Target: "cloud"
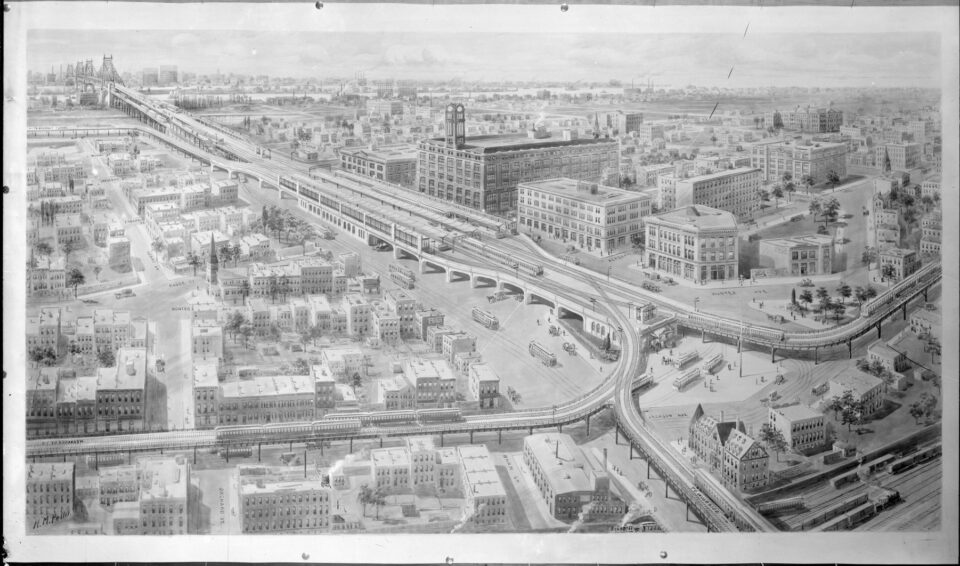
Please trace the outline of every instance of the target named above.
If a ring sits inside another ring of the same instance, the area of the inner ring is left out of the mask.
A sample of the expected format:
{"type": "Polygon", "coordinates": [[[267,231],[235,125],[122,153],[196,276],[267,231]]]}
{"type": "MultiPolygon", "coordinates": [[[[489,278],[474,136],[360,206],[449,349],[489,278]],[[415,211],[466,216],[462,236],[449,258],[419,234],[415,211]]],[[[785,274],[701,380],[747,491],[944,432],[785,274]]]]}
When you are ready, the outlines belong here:
{"type": "Polygon", "coordinates": [[[383,54],[382,60],[384,64],[391,65],[419,67],[427,67],[445,64],[453,61],[442,51],[432,46],[408,45],[404,45],[400,44],[387,47],[383,54]]]}

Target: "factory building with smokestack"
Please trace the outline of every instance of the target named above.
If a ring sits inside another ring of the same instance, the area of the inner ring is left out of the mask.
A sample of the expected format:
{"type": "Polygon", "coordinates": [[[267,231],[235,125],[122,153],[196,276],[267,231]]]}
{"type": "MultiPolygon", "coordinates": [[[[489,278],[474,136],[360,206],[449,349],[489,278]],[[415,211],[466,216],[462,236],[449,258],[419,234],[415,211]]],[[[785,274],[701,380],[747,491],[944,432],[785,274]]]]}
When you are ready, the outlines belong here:
{"type": "Polygon", "coordinates": [[[417,187],[420,192],[489,213],[505,215],[517,209],[519,183],[564,177],[586,182],[618,182],[604,177],[619,172],[620,142],[611,138],[580,138],[575,131],[565,131],[555,135],[547,129],[541,117],[525,134],[493,135],[466,137],[466,110],[462,104],[451,104],[445,110],[445,137],[420,141],[418,146],[417,187]]]}
{"type": "Polygon", "coordinates": [[[612,491],[610,477],[606,470],[606,463],[597,462],[593,457],[576,445],[569,435],[557,433],[546,433],[527,436],[524,440],[523,451],[523,460],[530,472],[552,516],[561,521],[619,519],[628,510],[625,501],[612,491]]]}

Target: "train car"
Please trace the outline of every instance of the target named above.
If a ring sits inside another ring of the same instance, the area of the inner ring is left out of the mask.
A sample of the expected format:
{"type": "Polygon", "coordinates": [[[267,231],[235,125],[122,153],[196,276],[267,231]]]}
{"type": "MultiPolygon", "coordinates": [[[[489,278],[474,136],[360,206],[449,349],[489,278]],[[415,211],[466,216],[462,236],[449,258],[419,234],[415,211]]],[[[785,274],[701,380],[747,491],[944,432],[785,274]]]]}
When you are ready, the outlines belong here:
{"type": "Polygon", "coordinates": [[[888,471],[892,474],[898,474],[908,470],[920,464],[940,456],[942,452],[942,444],[938,443],[936,445],[926,448],[908,456],[890,462],[888,466],[888,471]]]}
{"type": "Polygon", "coordinates": [[[649,386],[654,383],[654,378],[653,373],[648,371],[640,375],[634,382],[634,388],[637,389],[649,386]]]}
{"type": "Polygon", "coordinates": [[[546,348],[536,341],[532,340],[528,346],[528,350],[531,355],[541,361],[545,366],[554,366],[557,362],[556,355],[547,350],[546,348]]]}
{"type": "Polygon", "coordinates": [[[688,370],[674,380],[673,385],[677,390],[678,392],[683,390],[688,385],[700,377],[700,367],[695,367],[688,370]]]}
{"type": "Polygon", "coordinates": [[[309,436],[313,433],[312,423],[306,422],[293,422],[289,423],[277,423],[262,425],[262,440],[293,440],[309,436]]]}
{"type": "Polygon", "coordinates": [[[420,409],[416,411],[420,424],[440,422],[457,422],[463,419],[460,408],[434,408],[432,409],[420,409]]]}
{"type": "Polygon", "coordinates": [[[895,456],[889,454],[879,458],[871,461],[866,464],[866,469],[868,473],[872,474],[876,472],[886,468],[891,462],[895,460],[895,456]]]}
{"type": "Polygon", "coordinates": [[[860,480],[859,474],[857,470],[854,470],[843,474],[831,480],[831,484],[835,489],[839,489],[849,484],[859,482],[860,480]]]}
{"type": "Polygon", "coordinates": [[[846,498],[840,503],[830,508],[807,519],[802,523],[801,528],[803,531],[811,530],[868,502],[868,496],[866,492],[862,494],[846,498]]]}
{"type": "Polygon", "coordinates": [[[230,447],[220,447],[219,453],[223,458],[238,457],[248,457],[252,456],[253,450],[251,446],[240,446],[236,447],[232,446],[230,447]]]}
{"type": "Polygon", "coordinates": [[[680,354],[673,360],[673,364],[675,368],[680,369],[699,358],[699,355],[697,351],[691,351],[680,354]]]}
{"type": "Polygon", "coordinates": [[[800,496],[773,501],[761,503],[757,505],[757,511],[762,514],[774,514],[779,512],[800,510],[804,508],[804,498],[800,496]]]}
{"type": "Polygon", "coordinates": [[[873,517],[878,512],[873,502],[866,502],[845,513],[826,522],[813,530],[819,532],[826,532],[848,530],[865,521],[873,517]]]}
{"type": "Polygon", "coordinates": [[[347,434],[359,432],[362,427],[361,421],[358,417],[354,416],[349,418],[336,419],[328,421],[314,421],[311,426],[313,434],[319,436],[333,434],[347,434]]]}
{"type": "Polygon", "coordinates": [[[478,307],[473,307],[471,314],[473,319],[489,329],[496,330],[499,328],[499,320],[495,315],[488,311],[481,309],[478,307]]]}
{"type": "Polygon", "coordinates": [[[417,413],[413,410],[394,410],[392,411],[381,411],[361,414],[360,421],[365,426],[387,426],[409,424],[417,422],[417,413]]]}
{"type": "Polygon", "coordinates": [[[391,280],[402,289],[411,290],[415,288],[415,280],[408,276],[404,274],[397,272],[391,272],[389,275],[391,280]]]}
{"type": "Polygon", "coordinates": [[[712,372],[715,367],[723,362],[722,354],[718,353],[711,356],[705,360],[700,364],[700,369],[702,374],[707,375],[712,374],[712,372]]]}

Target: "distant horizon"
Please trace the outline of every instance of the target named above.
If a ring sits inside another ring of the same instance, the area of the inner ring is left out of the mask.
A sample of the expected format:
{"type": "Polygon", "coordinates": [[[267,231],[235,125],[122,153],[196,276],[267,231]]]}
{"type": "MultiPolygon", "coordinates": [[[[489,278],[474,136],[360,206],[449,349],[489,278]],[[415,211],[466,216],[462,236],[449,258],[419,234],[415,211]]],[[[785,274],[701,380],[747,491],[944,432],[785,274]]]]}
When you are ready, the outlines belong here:
{"type": "Polygon", "coordinates": [[[464,33],[313,33],[307,32],[213,31],[31,30],[27,34],[27,69],[40,72],[92,58],[98,68],[104,54],[113,55],[117,71],[139,74],[143,69],[175,64],[180,72],[258,75],[299,79],[349,79],[361,71],[368,81],[395,79],[436,82],[459,80],[470,83],[526,82],[539,84],[606,83],[613,79],[646,87],[647,81],[677,89],[692,85],[704,88],[924,88],[940,89],[940,37],[933,33],[860,34],[751,34],[746,38],[733,34],[464,33]]]}

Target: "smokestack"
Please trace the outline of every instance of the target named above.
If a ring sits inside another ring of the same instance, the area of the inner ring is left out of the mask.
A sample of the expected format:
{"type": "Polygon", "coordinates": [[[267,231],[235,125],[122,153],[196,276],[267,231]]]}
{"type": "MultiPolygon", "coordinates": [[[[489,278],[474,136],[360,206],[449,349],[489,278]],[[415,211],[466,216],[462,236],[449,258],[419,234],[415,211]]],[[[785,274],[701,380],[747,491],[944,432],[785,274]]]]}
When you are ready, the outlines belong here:
{"type": "Polygon", "coordinates": [[[559,441],[558,439],[555,443],[555,457],[559,459],[559,441]]]}
{"type": "Polygon", "coordinates": [[[603,471],[606,472],[607,470],[607,448],[603,448],[603,459],[604,457],[603,464],[603,471]]]}
{"type": "Polygon", "coordinates": [[[721,417],[720,421],[723,422],[724,422],[724,412],[725,411],[721,410],[721,417]]]}

